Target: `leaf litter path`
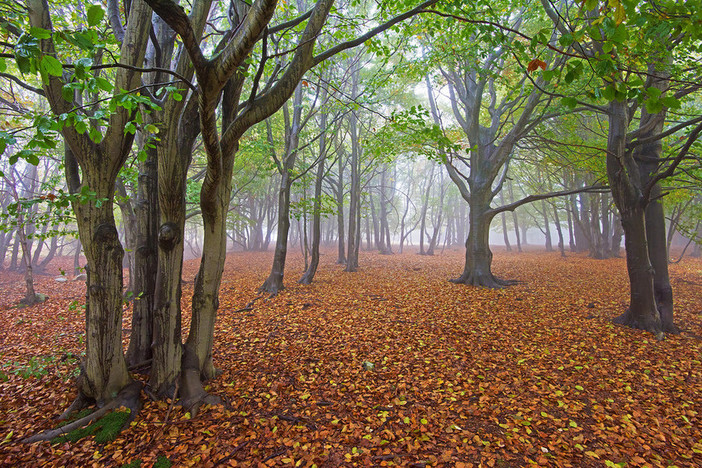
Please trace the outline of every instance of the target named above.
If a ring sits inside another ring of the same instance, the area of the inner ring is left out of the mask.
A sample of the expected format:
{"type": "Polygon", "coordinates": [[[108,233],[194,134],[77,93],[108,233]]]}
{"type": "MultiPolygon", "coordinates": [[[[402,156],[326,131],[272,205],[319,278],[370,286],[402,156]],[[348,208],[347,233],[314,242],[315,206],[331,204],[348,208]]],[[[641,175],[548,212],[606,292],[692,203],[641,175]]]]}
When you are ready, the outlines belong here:
{"type": "MultiPolygon", "coordinates": [[[[553,253],[495,254],[495,274],[523,282],[504,290],[477,289],[447,282],[462,270],[463,250],[448,251],[436,256],[361,254],[359,273],[344,273],[330,250],[325,253],[314,285],[296,285],[303,268],[300,254],[289,256],[286,290],[273,299],[259,298],[250,310],[239,310],[257,296],[256,289],[267,276],[272,253],[235,253],[228,256],[221,293],[221,304],[215,339],[214,361],[225,372],[207,385],[209,391],[224,398],[226,405],[207,408],[192,420],[178,406],[168,414],[168,402],[147,402],[136,420],[113,442],[103,445],[85,439],[73,445],[17,444],[20,439],[52,424],[51,418],[67,407],[74,395],[70,380],[70,353],[81,353],[83,283],[55,283],[52,277],[40,277],[38,291],[50,294],[49,302],[26,310],[10,308],[22,297],[20,276],[5,273],[0,279],[0,358],[7,381],[0,383],[0,466],[117,466],[139,459],[148,467],[160,456],[166,456],[177,466],[527,466],[533,463],[550,466],[702,466],[702,261],[691,258],[671,267],[678,323],[685,332],[659,343],[649,334],[614,326],[609,321],[624,310],[629,295],[623,259],[599,261],[576,255],[563,259],[553,253]]],[[[184,269],[184,329],[189,321],[188,305],[197,262],[190,261],[184,269]]],[[[128,313],[123,328],[130,328],[128,313]]]]}

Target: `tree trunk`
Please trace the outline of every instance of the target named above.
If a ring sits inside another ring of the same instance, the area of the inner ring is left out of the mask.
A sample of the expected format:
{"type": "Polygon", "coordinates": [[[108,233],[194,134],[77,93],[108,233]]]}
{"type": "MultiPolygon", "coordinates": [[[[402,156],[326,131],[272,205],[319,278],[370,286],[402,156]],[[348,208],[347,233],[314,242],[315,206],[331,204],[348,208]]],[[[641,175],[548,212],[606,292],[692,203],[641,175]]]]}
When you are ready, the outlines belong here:
{"type": "Polygon", "coordinates": [[[290,228],[290,219],[289,215],[290,207],[290,190],[292,182],[289,172],[284,171],[282,175],[278,198],[278,226],[276,244],[271,272],[259,290],[275,295],[284,288],[283,282],[285,265],[287,252],[288,236],[290,228]]]}
{"type": "Polygon", "coordinates": [[[558,238],[558,247],[562,257],[566,257],[564,243],[564,238],[560,221],[558,214],[558,210],[555,204],[553,205],[554,221],[557,232],[558,238]]]}
{"type": "MultiPolygon", "coordinates": [[[[361,150],[359,141],[358,122],[358,118],[355,112],[349,113],[349,124],[351,143],[351,182],[349,212],[348,235],[348,252],[345,272],[353,272],[357,271],[358,265],[358,254],[361,240],[360,235],[360,201],[361,195],[360,152],[361,150]]],[[[360,78],[360,70],[357,66],[352,75],[352,96],[356,97],[358,92],[358,86],[360,78]]]]}
{"type": "MultiPolygon", "coordinates": [[[[299,281],[302,284],[311,284],[313,280],[317,270],[319,262],[319,252],[322,233],[321,232],[322,187],[325,171],[325,160],[327,149],[326,131],[328,114],[324,112],[321,116],[320,122],[321,136],[320,134],[319,147],[320,151],[315,183],[312,229],[312,236],[311,257],[309,266],[299,281]]],[[[322,102],[325,102],[327,96],[326,89],[323,89],[322,102]]]]}
{"type": "MultiPolygon", "coordinates": [[[[507,252],[511,252],[512,250],[509,239],[508,231],[507,230],[506,213],[502,211],[501,216],[502,229],[503,235],[503,239],[507,252]]],[[[505,204],[504,193],[503,189],[500,192],[500,202],[503,206],[505,204]]]]}
{"type": "Polygon", "coordinates": [[[338,189],[336,192],[337,218],[338,243],[338,254],[336,263],[344,265],[347,261],[346,257],[344,211],[344,198],[343,169],[342,158],[338,157],[338,189]]]}
{"type": "Polygon", "coordinates": [[[128,350],[126,356],[127,363],[131,366],[145,362],[152,358],[153,330],[153,313],[155,306],[155,292],[158,267],[158,245],[157,240],[159,226],[158,183],[158,154],[156,149],[146,149],[147,159],[141,164],[138,180],[137,198],[135,207],[136,225],[136,244],[132,284],[134,295],[132,322],[132,328],[128,350]]]}
{"type": "MultiPolygon", "coordinates": [[[[513,210],[512,213],[513,220],[516,239],[517,248],[518,252],[522,252],[522,242],[520,234],[520,229],[518,220],[518,216],[516,210],[513,210]]],[[[508,188],[510,200],[512,204],[515,200],[513,190],[513,184],[511,179],[508,183],[508,188]]]]}
{"type": "MultiPolygon", "coordinates": [[[[112,195],[114,191],[114,181],[97,178],[88,182],[88,186],[96,193],[97,199],[106,199],[101,203],[91,201],[87,203],[74,202],[73,206],[87,263],[86,314],[86,355],[82,365],[82,372],[79,381],[79,388],[82,394],[100,405],[110,401],[131,382],[122,350],[122,319],[123,301],[122,294],[123,278],[122,273],[123,249],[120,243],[113,215],[112,195]]],[[[94,175],[100,176],[102,171],[96,170],[94,175]]]]}
{"type": "Polygon", "coordinates": [[[494,288],[506,286],[511,283],[496,278],[491,272],[492,256],[489,243],[490,224],[494,215],[490,213],[490,194],[491,188],[488,186],[482,190],[472,189],[469,216],[469,231],[466,243],[466,255],[464,271],[460,277],[452,281],[457,283],[494,288]]]}
{"type": "Polygon", "coordinates": [[[607,150],[607,173],[614,200],[619,210],[625,237],[626,258],[630,285],[630,306],[624,314],[614,320],[617,323],[646,330],[658,335],[662,332],[661,323],[655,300],[653,284],[653,271],[649,258],[646,236],[644,208],[642,198],[639,169],[630,153],[626,152],[627,109],[626,104],[615,100],[609,104],[609,132],[607,150]]]}
{"type": "Polygon", "coordinates": [[[549,252],[553,251],[553,247],[551,235],[550,225],[548,217],[546,204],[545,200],[542,200],[542,209],[544,222],[545,244],[546,251],[549,252]]]}

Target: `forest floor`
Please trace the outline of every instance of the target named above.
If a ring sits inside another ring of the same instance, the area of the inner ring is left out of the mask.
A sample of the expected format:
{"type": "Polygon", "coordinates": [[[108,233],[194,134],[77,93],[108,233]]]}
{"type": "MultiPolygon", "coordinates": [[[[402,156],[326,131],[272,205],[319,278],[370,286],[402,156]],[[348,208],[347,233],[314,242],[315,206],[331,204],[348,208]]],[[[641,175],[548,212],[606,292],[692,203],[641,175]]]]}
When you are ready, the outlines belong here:
{"type": "MultiPolygon", "coordinates": [[[[522,282],[503,290],[479,289],[448,282],[462,271],[464,250],[456,249],[429,258],[412,254],[386,256],[362,251],[358,273],[344,273],[332,251],[325,252],[314,285],[297,285],[304,266],[299,252],[289,255],[286,289],[275,298],[260,297],[249,310],[241,310],[254,299],[270,268],[272,253],[232,253],[226,260],[213,358],[223,373],[206,387],[226,404],[206,407],[195,417],[168,402],[146,401],[137,419],[112,442],[99,444],[89,437],[76,443],[23,445],[19,440],[55,425],[53,418],[65,410],[75,396],[72,380],[84,340],[83,311],[84,282],[57,283],[52,275],[37,277],[37,291],[50,295],[47,302],[30,308],[14,307],[23,295],[21,274],[0,273],[0,466],[116,466],[141,460],[143,468],[166,456],[176,466],[468,466],[507,467],[530,466],[702,466],[702,260],[686,258],[670,268],[676,303],[676,322],[684,332],[659,342],[650,334],[613,325],[610,320],[624,311],[629,300],[624,260],[593,260],[581,255],[538,252],[495,254],[494,270],[498,276],[522,282]]],[[[187,333],[192,282],[198,262],[186,261],[183,291],[183,334],[187,333]]],[[[126,332],[130,327],[128,311],[123,324],[126,332]]]]}

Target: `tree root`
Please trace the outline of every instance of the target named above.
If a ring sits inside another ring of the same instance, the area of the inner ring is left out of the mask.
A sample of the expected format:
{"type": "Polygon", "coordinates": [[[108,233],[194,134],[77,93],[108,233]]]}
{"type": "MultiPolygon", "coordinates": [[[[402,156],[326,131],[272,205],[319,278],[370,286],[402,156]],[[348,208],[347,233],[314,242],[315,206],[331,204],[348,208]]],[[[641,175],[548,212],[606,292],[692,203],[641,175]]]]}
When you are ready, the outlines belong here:
{"type": "Polygon", "coordinates": [[[611,320],[615,324],[625,326],[630,328],[642,330],[652,333],[660,341],[665,338],[665,334],[659,321],[651,320],[644,322],[641,321],[632,313],[629,307],[623,314],[611,320]]]}
{"type": "Polygon", "coordinates": [[[464,273],[460,278],[452,279],[449,281],[456,284],[463,284],[473,286],[490,288],[491,289],[500,289],[521,283],[516,280],[505,280],[498,278],[491,274],[485,274],[476,275],[464,273]]]}
{"type": "Polygon", "coordinates": [[[76,413],[89,406],[94,404],[94,400],[85,396],[81,391],[78,395],[74,400],[68,408],[60,415],[56,418],[58,421],[62,421],[68,419],[72,414],[76,413]]]}
{"type": "MultiPolygon", "coordinates": [[[[60,436],[65,435],[75,430],[88,425],[94,421],[104,416],[112,410],[121,407],[125,407],[129,408],[131,412],[129,417],[122,427],[123,428],[132,421],[141,408],[141,403],[139,398],[142,386],[142,382],[134,381],[123,389],[116,398],[106,405],[92,413],[71,423],[55,429],[45,431],[36,435],[27,438],[22,441],[24,443],[32,443],[42,441],[48,441],[60,436]]],[[[71,406],[75,406],[75,402],[71,406]]],[[[75,400],[80,400],[80,397],[75,400]]]]}
{"type": "Polygon", "coordinates": [[[204,404],[221,404],[221,399],[213,395],[209,395],[204,389],[202,385],[201,374],[196,353],[189,346],[184,346],[183,351],[183,355],[182,368],[180,380],[180,398],[179,403],[185,410],[190,412],[192,417],[196,417],[200,407],[204,404]]]}
{"type": "Polygon", "coordinates": [[[269,293],[269,298],[272,298],[278,295],[279,292],[285,289],[281,281],[279,285],[277,282],[269,278],[259,287],[258,292],[269,293]]]}

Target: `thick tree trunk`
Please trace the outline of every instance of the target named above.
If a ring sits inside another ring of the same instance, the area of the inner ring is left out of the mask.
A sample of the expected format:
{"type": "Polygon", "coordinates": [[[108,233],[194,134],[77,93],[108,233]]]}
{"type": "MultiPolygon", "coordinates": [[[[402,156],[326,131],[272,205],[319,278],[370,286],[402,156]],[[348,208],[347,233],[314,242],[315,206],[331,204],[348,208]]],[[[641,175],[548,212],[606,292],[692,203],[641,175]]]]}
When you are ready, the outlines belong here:
{"type": "Polygon", "coordinates": [[[656,305],[653,287],[653,269],[649,261],[643,208],[627,210],[626,216],[622,213],[622,223],[625,234],[625,243],[627,267],[630,283],[630,306],[624,314],[613,321],[617,323],[649,331],[653,333],[661,333],[662,325],[656,305]]]}
{"type": "Polygon", "coordinates": [[[483,190],[475,190],[471,193],[472,199],[470,204],[471,208],[469,214],[469,231],[466,243],[466,253],[464,270],[461,276],[451,282],[478,286],[493,288],[499,288],[512,283],[498,279],[491,273],[492,257],[493,257],[489,244],[490,225],[494,216],[490,211],[490,186],[483,190]]]}
{"type": "Polygon", "coordinates": [[[641,188],[639,169],[631,154],[626,152],[627,104],[614,100],[609,105],[609,132],[607,150],[607,173],[614,200],[619,210],[625,237],[626,256],[630,287],[630,306],[624,314],[614,320],[617,323],[646,330],[658,335],[662,333],[662,327],[655,300],[653,284],[653,269],[650,262],[646,237],[645,219],[641,188]]]}
{"type": "Polygon", "coordinates": [[[204,246],[200,267],[196,276],[192,304],[192,320],[189,334],[186,343],[186,348],[192,349],[197,358],[201,378],[206,380],[215,377],[216,373],[212,359],[212,353],[214,337],[214,326],[219,305],[219,292],[226,254],[226,215],[228,210],[231,193],[231,167],[225,171],[226,182],[219,185],[217,198],[218,202],[216,211],[207,216],[203,216],[204,226],[204,246]]]}
{"type": "Polygon", "coordinates": [[[115,187],[110,181],[96,180],[88,184],[95,191],[98,199],[107,199],[101,203],[91,202],[85,203],[75,202],[73,206],[87,263],[86,314],[86,355],[82,365],[82,372],[79,381],[79,389],[84,396],[95,401],[100,405],[110,401],[131,382],[122,350],[122,317],[123,301],[122,294],[123,278],[122,273],[123,249],[119,241],[118,234],[113,215],[111,196],[115,187]]]}
{"type": "MultiPolygon", "coordinates": [[[[177,380],[181,375],[182,358],[181,305],[182,266],[185,242],[185,224],[186,204],[185,200],[187,172],[192,156],[192,149],[200,127],[191,123],[198,120],[195,102],[189,102],[184,109],[176,102],[172,102],[165,110],[163,115],[171,121],[164,128],[158,149],[157,168],[148,168],[149,177],[155,177],[158,182],[158,224],[156,261],[157,270],[153,296],[153,342],[152,346],[153,362],[151,370],[150,383],[155,392],[163,396],[172,396],[177,380]],[[177,119],[168,116],[181,116],[180,124],[177,119]]],[[[144,190],[153,189],[145,185],[144,190]]]]}

